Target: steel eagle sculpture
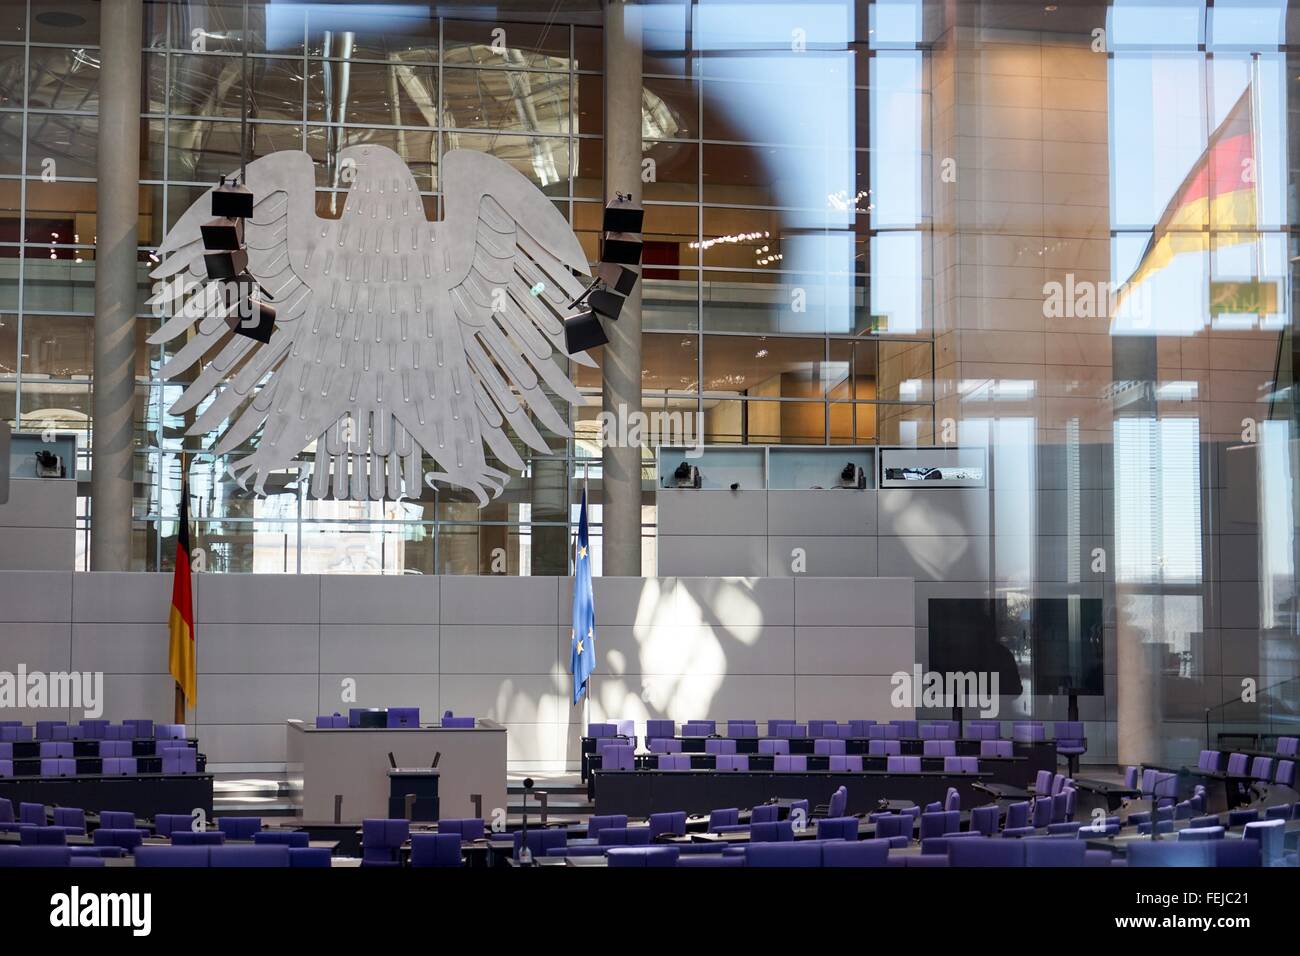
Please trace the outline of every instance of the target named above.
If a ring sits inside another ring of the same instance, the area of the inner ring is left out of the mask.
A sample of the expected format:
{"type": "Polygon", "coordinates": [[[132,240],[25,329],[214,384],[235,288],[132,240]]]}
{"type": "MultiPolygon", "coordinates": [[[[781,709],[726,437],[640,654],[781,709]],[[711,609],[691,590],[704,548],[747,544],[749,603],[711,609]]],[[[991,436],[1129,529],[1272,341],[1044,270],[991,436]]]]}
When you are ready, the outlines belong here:
{"type": "MultiPolygon", "coordinates": [[[[585,288],[570,272],[589,273],[585,253],[562,215],[530,181],[504,162],[488,154],[461,150],[445,153],[441,166],[445,217],[428,222],[413,175],[399,156],[385,147],[361,144],[340,151],[340,166],[354,173],[340,218],[327,220],[316,215],[314,162],[305,151],[280,151],[247,164],[245,182],[257,200],[244,232],[249,271],[277,310],[275,332],[266,344],[230,331],[230,307],[175,309],[185,289],[207,283],[200,226],[210,219],[211,189],[194,203],[165,237],[152,277],[167,284],[151,300],[168,316],[150,343],[182,342],[160,373],[163,380],[194,374],[169,413],[182,416],[212,397],[185,434],[219,433],[213,452],[224,456],[257,437],[253,451],[228,466],[240,486],[263,493],[266,479],[315,444],[310,495],[358,500],[415,497],[425,476],[470,490],[482,506],[501,492],[510,475],[488,464],[489,453],[510,469],[524,468],[508,431],[540,453],[551,451],[535,423],[567,438],[571,432],[545,391],[576,405],[583,400],[555,358],[565,354],[562,317],[565,306],[585,288]],[[427,451],[438,469],[423,477],[421,459],[427,451]]],[[[572,358],[590,367],[592,359],[581,352],[572,358]]]]}

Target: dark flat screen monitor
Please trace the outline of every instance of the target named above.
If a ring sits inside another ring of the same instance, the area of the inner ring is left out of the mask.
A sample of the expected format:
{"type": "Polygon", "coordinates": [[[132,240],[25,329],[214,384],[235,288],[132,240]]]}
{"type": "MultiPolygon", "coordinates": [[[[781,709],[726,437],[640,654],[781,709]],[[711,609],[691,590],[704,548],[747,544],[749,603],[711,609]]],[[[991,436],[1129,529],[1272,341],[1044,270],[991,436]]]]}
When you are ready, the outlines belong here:
{"type": "Polygon", "coordinates": [[[1000,695],[1015,697],[1027,690],[1038,695],[1103,695],[1103,655],[1102,600],[1071,597],[1024,599],[989,598],[934,598],[929,600],[929,670],[941,673],[957,672],[998,673],[1000,695]]]}

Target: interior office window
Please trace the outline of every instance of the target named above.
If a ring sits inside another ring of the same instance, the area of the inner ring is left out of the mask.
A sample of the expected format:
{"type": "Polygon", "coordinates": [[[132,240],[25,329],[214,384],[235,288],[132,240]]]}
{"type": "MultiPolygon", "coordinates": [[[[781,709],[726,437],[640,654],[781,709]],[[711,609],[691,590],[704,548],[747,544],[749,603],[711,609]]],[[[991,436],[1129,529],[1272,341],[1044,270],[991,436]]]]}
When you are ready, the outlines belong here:
{"type": "Polygon", "coordinates": [[[914,402],[931,400],[933,394],[933,345],[927,340],[914,341],[904,340],[881,340],[878,344],[879,353],[875,379],[877,398],[884,401],[914,402]]]}
{"type": "MultiPolygon", "coordinates": [[[[694,395],[699,389],[698,360],[699,336],[674,332],[646,332],[642,336],[643,394],[648,395],[694,395]]],[[[596,365],[591,367],[570,363],[570,376],[579,389],[598,396],[601,390],[601,378],[605,352],[598,349],[590,353],[596,365]]],[[[574,410],[580,419],[587,417],[593,406],[582,406],[574,410]]]]}
{"type": "MultiPolygon", "coordinates": [[[[647,202],[696,202],[699,197],[698,177],[701,147],[696,143],[677,141],[646,141],[643,145],[643,161],[648,160],[653,164],[650,168],[652,181],[642,183],[643,200],[647,202]]],[[[585,150],[593,149],[588,142],[580,140],[578,145],[585,150]]]]}
{"type": "Polygon", "coordinates": [[[705,394],[723,397],[794,398],[822,397],[825,390],[825,343],[823,339],[810,337],[705,335],[703,350],[702,388],[705,394]]]}
{"type": "MultiPolygon", "coordinates": [[[[874,404],[876,438],[881,445],[919,446],[934,444],[934,407],[930,405],[882,404],[874,404]]],[[[865,434],[861,439],[866,440],[865,434]]]]}
{"type": "Polygon", "coordinates": [[[1116,580],[1138,583],[1170,583],[1199,584],[1202,578],[1201,555],[1200,424],[1197,418],[1154,418],[1133,416],[1115,420],[1114,437],[1116,580]]]}
{"type": "Polygon", "coordinates": [[[29,248],[23,263],[23,301],[25,310],[94,313],[94,264],[90,262],[78,262],[74,259],[60,258],[51,259],[37,250],[29,248]]]}

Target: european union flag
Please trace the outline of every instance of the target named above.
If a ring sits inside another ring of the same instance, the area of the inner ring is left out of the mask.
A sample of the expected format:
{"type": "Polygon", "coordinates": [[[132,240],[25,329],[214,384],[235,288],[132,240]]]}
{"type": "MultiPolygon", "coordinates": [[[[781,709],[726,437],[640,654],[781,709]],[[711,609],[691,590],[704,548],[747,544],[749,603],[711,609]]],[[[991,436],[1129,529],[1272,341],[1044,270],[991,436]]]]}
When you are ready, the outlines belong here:
{"type": "Polygon", "coordinates": [[[594,605],[590,560],[586,489],[584,486],[580,516],[579,527],[575,550],[575,576],[572,613],[571,668],[574,680],[573,703],[577,704],[588,687],[588,680],[595,668],[594,605]]]}

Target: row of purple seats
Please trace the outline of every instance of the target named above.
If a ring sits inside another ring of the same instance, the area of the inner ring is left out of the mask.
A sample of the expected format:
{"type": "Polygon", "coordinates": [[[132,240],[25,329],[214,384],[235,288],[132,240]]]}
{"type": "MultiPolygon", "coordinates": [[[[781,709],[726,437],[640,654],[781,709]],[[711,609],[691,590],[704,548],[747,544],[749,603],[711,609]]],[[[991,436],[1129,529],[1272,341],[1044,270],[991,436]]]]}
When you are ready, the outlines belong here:
{"type": "MultiPolygon", "coordinates": [[[[933,720],[922,724],[919,720],[899,719],[882,724],[872,720],[811,720],[801,723],[788,719],[768,719],[765,737],[778,738],[809,737],[820,739],[843,739],[847,738],[953,740],[963,737],[974,740],[1001,740],[1001,722],[996,720],[973,720],[966,723],[963,734],[957,722],[950,720],[933,720]]],[[[717,722],[712,720],[690,720],[683,723],[679,731],[675,721],[668,719],[651,719],[646,721],[646,738],[663,740],[680,737],[710,737],[718,735],[717,722]]],[[[1054,723],[1053,732],[1060,753],[1075,755],[1086,752],[1086,740],[1082,721],[1059,721],[1054,723]]],[[[1012,727],[1011,741],[1039,742],[1048,740],[1046,726],[1042,721],[1015,721],[1012,727]]],[[[727,738],[759,737],[759,722],[755,720],[727,720],[725,726],[727,738]]],[[[603,724],[591,724],[588,737],[615,736],[603,724]]],[[[619,721],[617,735],[632,737],[635,727],[633,721],[619,721]]]]}
{"type": "Polygon", "coordinates": [[[300,867],[324,868],[330,866],[330,851],[326,848],[298,848],[281,845],[226,846],[188,845],[153,846],[139,846],[134,852],[135,866],[140,867],[230,868],[239,867],[273,868],[300,867]]]}
{"type": "MultiPolygon", "coordinates": [[[[129,757],[133,755],[133,740],[91,740],[93,753],[82,753],[81,758],[129,757]]],[[[58,758],[71,759],[75,757],[73,741],[54,741],[46,740],[39,743],[38,754],[39,758],[58,758]]],[[[168,749],[193,749],[188,741],[183,739],[177,740],[166,739],[155,741],[155,754],[160,755],[168,749]]],[[[0,742],[0,759],[14,759],[14,742],[0,742]]]]}
{"type": "Polygon", "coordinates": [[[14,742],[39,741],[63,741],[87,739],[111,740],[158,739],[185,739],[186,733],[184,724],[156,724],[151,720],[141,719],[114,725],[107,721],[82,721],[78,726],[71,726],[62,721],[41,721],[30,727],[13,721],[0,724],[0,741],[14,742]]]}
{"type": "Polygon", "coordinates": [[[1293,785],[1295,778],[1295,765],[1293,760],[1276,760],[1272,757],[1256,756],[1252,759],[1247,754],[1234,753],[1229,756],[1226,767],[1226,772],[1229,776],[1244,777],[1257,781],[1282,783],[1289,786],[1293,785]]]}
{"type": "Polygon", "coordinates": [[[587,727],[587,736],[591,738],[610,738],[617,737],[632,738],[635,734],[635,723],[631,720],[620,720],[607,722],[589,723],[587,727]]]}
{"type": "Polygon", "coordinates": [[[65,846],[52,845],[24,846],[0,846],[0,868],[18,868],[93,867],[104,865],[104,860],[96,855],[78,854],[77,849],[89,850],[94,848],[76,848],[65,846]]]}

